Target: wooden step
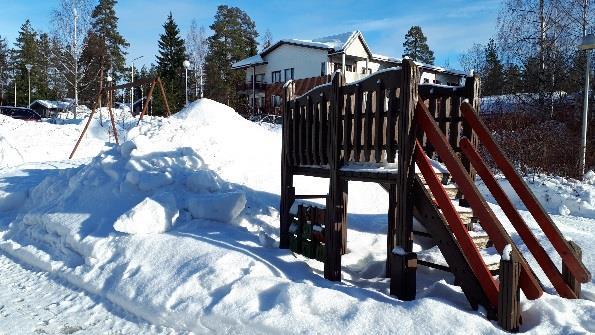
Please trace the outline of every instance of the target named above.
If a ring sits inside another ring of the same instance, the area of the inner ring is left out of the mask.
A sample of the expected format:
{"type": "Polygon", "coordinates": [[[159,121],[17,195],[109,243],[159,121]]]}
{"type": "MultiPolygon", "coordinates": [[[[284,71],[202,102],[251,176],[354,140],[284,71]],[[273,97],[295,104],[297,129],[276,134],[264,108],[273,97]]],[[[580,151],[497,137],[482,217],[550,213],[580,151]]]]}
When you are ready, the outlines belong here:
{"type": "MultiPolygon", "coordinates": [[[[450,174],[446,173],[442,173],[436,172],[435,174],[442,183],[444,185],[448,184],[450,181],[450,174]]],[[[418,172],[417,174],[422,182],[422,184],[427,185],[427,184],[424,177],[421,173],[422,172],[418,172]]]]}
{"type": "MultiPolygon", "coordinates": [[[[445,271],[450,271],[448,265],[437,247],[434,247],[429,249],[416,252],[418,259],[418,264],[429,267],[439,269],[445,271]]],[[[490,272],[494,273],[498,271],[499,267],[499,260],[500,258],[496,250],[492,247],[493,248],[485,249],[481,250],[480,253],[487,267],[490,272]]]]}

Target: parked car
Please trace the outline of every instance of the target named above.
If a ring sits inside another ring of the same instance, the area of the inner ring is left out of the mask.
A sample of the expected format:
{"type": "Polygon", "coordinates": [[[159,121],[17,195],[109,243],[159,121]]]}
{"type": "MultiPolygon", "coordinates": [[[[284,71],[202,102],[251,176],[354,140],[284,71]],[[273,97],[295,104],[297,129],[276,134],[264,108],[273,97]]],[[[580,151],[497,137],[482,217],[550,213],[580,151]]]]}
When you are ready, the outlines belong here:
{"type": "Polygon", "coordinates": [[[275,124],[282,124],[282,116],[269,114],[254,114],[249,117],[249,120],[255,122],[262,123],[260,122],[275,124]]]}
{"type": "Polygon", "coordinates": [[[0,114],[8,116],[17,119],[28,121],[41,121],[41,116],[37,113],[31,109],[22,107],[0,106],[0,114]]]}

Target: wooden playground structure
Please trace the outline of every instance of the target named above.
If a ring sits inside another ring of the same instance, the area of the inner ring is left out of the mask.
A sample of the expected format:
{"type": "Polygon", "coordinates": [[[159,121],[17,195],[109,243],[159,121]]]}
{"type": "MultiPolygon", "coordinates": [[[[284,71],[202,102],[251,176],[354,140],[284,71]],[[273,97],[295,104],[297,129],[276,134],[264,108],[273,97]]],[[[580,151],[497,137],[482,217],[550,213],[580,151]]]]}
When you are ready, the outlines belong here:
{"type": "Polygon", "coordinates": [[[582,262],[580,248],[575,244],[566,240],[493,139],[489,131],[478,116],[480,84],[479,76],[468,76],[464,86],[447,86],[419,83],[418,69],[412,61],[404,60],[401,67],[382,70],[358,82],[347,84],[340,72],[335,73],[331,83],[318,86],[300,96],[294,96],[291,81],[285,85],[283,108],[283,125],[280,248],[290,248],[295,252],[324,262],[324,278],[334,281],[341,281],[341,256],[347,251],[347,207],[348,181],[374,182],[384,187],[389,196],[386,274],[390,279],[390,293],[402,300],[414,300],[416,293],[416,270],[419,265],[451,271],[473,309],[484,306],[490,319],[496,319],[505,330],[516,331],[520,325],[519,289],[530,299],[537,299],[544,293],[541,283],[474,183],[475,176],[479,175],[559,295],[571,299],[580,297],[580,284],[591,280],[591,275],[582,262]],[[560,270],[514,207],[477,151],[478,142],[485,147],[561,258],[562,262],[560,270]],[[414,234],[431,238],[441,251],[448,266],[440,265],[420,260],[412,250],[414,234]],[[294,175],[329,178],[329,193],[325,195],[295,195],[294,175]],[[495,268],[485,262],[479,250],[491,243],[500,254],[507,251],[495,268]],[[296,199],[326,199],[326,208],[295,204],[296,199]],[[483,236],[469,233],[474,224],[479,224],[484,232],[483,236]],[[423,226],[426,231],[415,231],[413,225],[414,216],[423,226]],[[447,170],[437,170],[431,160],[438,160],[447,170]]]}
{"type": "Polygon", "coordinates": [[[120,89],[125,89],[137,87],[149,83],[151,84],[146,96],[142,111],[139,117],[137,124],[138,125],[148,110],[149,105],[153,97],[153,91],[158,83],[161,96],[164,102],[165,111],[168,118],[171,114],[167,98],[162,82],[159,76],[152,78],[142,79],[129,83],[113,86],[103,87],[103,73],[102,71],[100,78],[100,87],[97,97],[93,103],[92,110],[84,127],[69,157],[70,160],[74,155],[93,118],[93,117],[99,106],[101,106],[101,102],[106,101],[109,116],[111,123],[111,129],[113,133],[116,144],[119,144],[118,133],[116,128],[116,124],[112,108],[114,102],[113,99],[113,92],[120,89]],[[105,95],[105,100],[103,99],[105,95]]]}

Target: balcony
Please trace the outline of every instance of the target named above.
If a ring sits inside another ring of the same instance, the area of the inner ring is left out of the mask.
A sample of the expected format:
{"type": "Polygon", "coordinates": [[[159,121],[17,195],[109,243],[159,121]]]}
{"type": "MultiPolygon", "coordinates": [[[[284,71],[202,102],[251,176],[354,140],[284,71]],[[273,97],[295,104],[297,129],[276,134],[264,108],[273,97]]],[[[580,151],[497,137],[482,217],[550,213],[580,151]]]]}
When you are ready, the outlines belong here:
{"type": "MultiPolygon", "coordinates": [[[[244,91],[252,91],[253,87],[253,83],[251,82],[243,82],[245,83],[241,83],[236,86],[236,90],[239,92],[244,91]]],[[[254,89],[257,91],[261,91],[265,90],[268,84],[264,82],[258,82],[258,81],[254,83],[254,89]]]]}

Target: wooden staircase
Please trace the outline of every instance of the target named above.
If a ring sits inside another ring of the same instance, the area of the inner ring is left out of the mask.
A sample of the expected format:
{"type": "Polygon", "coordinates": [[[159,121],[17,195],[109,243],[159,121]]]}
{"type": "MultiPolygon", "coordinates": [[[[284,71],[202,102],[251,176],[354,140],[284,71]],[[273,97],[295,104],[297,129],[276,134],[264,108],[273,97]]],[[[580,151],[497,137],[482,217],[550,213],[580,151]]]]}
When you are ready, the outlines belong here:
{"type": "MultiPolygon", "coordinates": [[[[473,213],[472,209],[461,202],[462,194],[457,186],[451,178],[449,173],[441,172],[434,172],[441,182],[449,198],[452,201],[458,215],[469,232],[474,243],[481,252],[488,268],[492,273],[496,274],[499,267],[498,257],[489,257],[494,254],[495,250],[486,251],[492,245],[488,235],[481,227],[478,223],[478,218],[473,213]]],[[[420,264],[426,266],[443,270],[450,271],[449,267],[444,263],[434,263],[424,259],[424,252],[418,254],[420,264]]],[[[432,194],[422,174],[418,171],[416,171],[417,178],[421,184],[429,193],[434,204],[442,214],[440,207],[436,202],[435,198],[432,194]]],[[[422,238],[424,237],[431,238],[427,231],[413,230],[414,235],[422,238]]],[[[415,218],[423,225],[422,217],[415,218]]]]}

